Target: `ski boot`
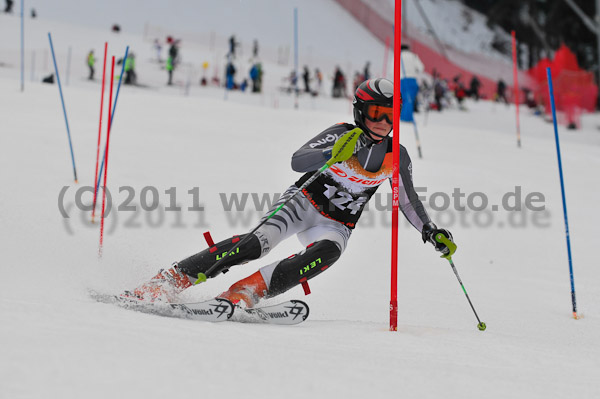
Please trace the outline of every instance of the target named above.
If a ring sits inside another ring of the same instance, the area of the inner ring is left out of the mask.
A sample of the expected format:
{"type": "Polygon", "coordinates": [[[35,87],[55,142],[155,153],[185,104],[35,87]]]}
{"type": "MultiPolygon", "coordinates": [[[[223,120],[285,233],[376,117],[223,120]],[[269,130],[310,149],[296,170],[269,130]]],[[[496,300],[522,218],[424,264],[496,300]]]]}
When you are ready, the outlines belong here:
{"type": "Polygon", "coordinates": [[[176,263],[171,268],[167,269],[160,269],[157,275],[153,277],[150,281],[145,283],[132,291],[126,291],[120,296],[124,298],[150,302],[160,301],[165,302],[172,302],[176,300],[177,295],[186,289],[192,286],[192,283],[187,275],[180,271],[176,263]]]}
{"type": "Polygon", "coordinates": [[[267,286],[259,270],[257,272],[246,278],[239,281],[232,285],[229,289],[217,297],[226,299],[238,306],[242,305],[242,303],[248,308],[254,307],[260,299],[265,297],[268,291],[267,286]]]}

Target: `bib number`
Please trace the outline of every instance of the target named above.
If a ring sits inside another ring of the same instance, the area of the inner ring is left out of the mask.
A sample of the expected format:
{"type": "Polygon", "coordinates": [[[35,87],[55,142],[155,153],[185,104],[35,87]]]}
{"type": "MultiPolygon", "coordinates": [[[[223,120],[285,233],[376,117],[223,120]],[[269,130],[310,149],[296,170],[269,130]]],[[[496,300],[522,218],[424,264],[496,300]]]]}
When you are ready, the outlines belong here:
{"type": "Polygon", "coordinates": [[[343,211],[350,210],[350,214],[354,215],[359,212],[367,201],[367,197],[362,196],[356,199],[352,197],[349,193],[343,191],[339,191],[337,187],[326,184],[323,185],[326,187],[324,194],[335,207],[343,211]]]}

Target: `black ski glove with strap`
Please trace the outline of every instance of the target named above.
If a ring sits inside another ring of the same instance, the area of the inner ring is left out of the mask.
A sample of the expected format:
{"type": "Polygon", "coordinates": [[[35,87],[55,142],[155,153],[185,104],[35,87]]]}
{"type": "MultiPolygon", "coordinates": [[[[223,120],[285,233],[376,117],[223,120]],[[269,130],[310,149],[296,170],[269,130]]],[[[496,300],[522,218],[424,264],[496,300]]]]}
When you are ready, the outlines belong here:
{"type": "Polygon", "coordinates": [[[453,255],[456,250],[456,245],[452,248],[448,248],[448,246],[443,243],[436,240],[436,236],[439,234],[443,234],[450,242],[454,243],[452,235],[448,230],[444,229],[438,229],[434,223],[430,222],[423,226],[422,233],[422,238],[424,243],[429,242],[433,244],[436,250],[440,252],[444,255],[453,255]]]}

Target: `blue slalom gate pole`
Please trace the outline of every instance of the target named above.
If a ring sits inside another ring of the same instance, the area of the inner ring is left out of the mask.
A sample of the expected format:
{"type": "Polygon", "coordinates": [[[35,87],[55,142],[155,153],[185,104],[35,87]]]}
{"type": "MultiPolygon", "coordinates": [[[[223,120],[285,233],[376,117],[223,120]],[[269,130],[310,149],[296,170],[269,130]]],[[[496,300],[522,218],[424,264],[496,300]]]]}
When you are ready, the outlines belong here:
{"type": "Polygon", "coordinates": [[[76,169],[73,149],[70,132],[65,105],[64,101],[59,73],[57,65],[50,32],[49,31],[48,36],[50,45],[56,74],[62,105],[64,115],[67,131],[71,155],[73,168],[75,183],[78,182],[76,169]]]}
{"type": "MultiPolygon", "coordinates": [[[[122,62],[122,67],[121,74],[119,80],[112,111],[111,113],[110,124],[109,130],[112,130],[112,124],[114,121],[114,116],[116,108],[119,93],[124,73],[125,64],[127,59],[129,47],[127,45],[125,55],[122,62]]],[[[101,178],[105,163],[106,157],[106,148],[105,148],[101,165],[99,172],[95,189],[97,194],[99,187],[101,178]]],[[[114,79],[114,76],[111,76],[111,79],[114,79]]]]}
{"type": "Polygon", "coordinates": [[[558,132],[556,114],[554,95],[551,72],[550,66],[547,69],[547,77],[552,110],[555,138],[559,171],[564,218],[569,266],[571,290],[571,294],[573,315],[576,320],[578,318],[577,313],[576,299],[574,281],[570,240],[568,221],[566,200],[562,167],[561,155],[558,132]]]}
{"type": "Polygon", "coordinates": [[[23,93],[24,89],[24,0],[21,0],[21,90],[23,93]]]}
{"type": "Polygon", "coordinates": [[[294,10],[294,58],[295,82],[294,86],[295,94],[295,108],[298,109],[298,82],[299,78],[298,73],[298,11],[297,6],[294,10]]]}

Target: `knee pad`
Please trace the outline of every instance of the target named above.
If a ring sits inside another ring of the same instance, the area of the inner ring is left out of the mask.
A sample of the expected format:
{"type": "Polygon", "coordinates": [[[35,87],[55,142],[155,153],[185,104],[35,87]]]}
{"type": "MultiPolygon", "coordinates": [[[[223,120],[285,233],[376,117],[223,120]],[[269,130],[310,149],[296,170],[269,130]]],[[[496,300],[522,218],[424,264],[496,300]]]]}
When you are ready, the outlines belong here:
{"type": "Polygon", "coordinates": [[[331,266],[341,255],[341,251],[336,243],[329,240],[322,240],[311,244],[303,251],[279,262],[273,269],[268,290],[269,297],[280,294],[301,283],[318,275],[331,266]]]}
{"type": "Polygon", "coordinates": [[[228,252],[240,241],[249,235],[245,234],[240,236],[234,236],[218,243],[213,246],[183,260],[178,263],[180,270],[189,275],[196,277],[200,272],[204,273],[218,261],[224,257],[228,257],[219,264],[219,268],[206,277],[211,278],[217,276],[218,274],[227,272],[231,266],[242,264],[260,257],[261,253],[261,245],[259,239],[253,235],[243,244],[239,247],[231,254],[227,256],[228,252]]]}

